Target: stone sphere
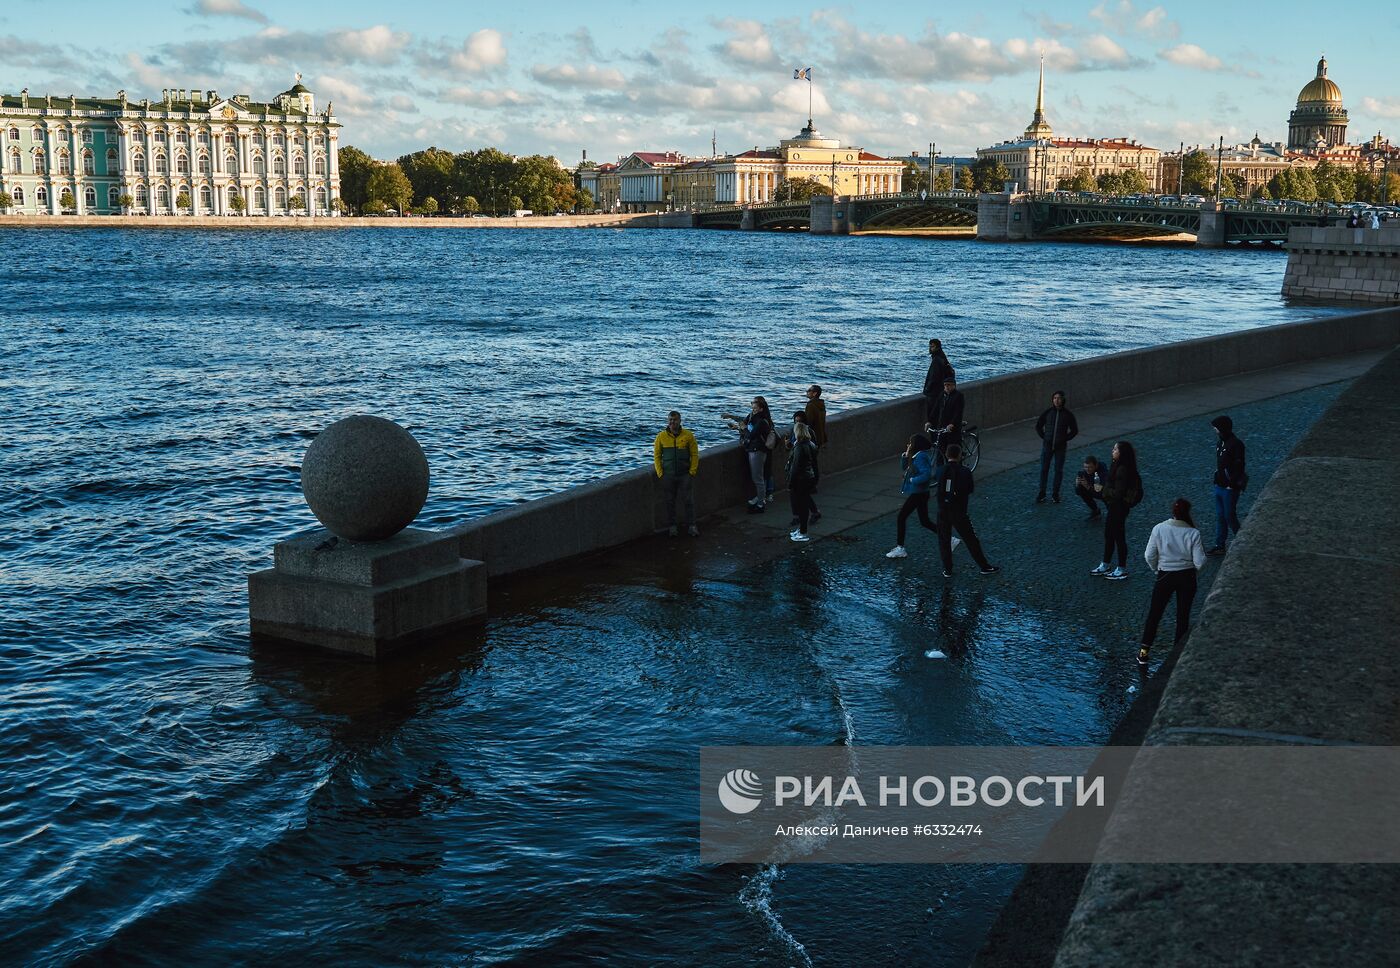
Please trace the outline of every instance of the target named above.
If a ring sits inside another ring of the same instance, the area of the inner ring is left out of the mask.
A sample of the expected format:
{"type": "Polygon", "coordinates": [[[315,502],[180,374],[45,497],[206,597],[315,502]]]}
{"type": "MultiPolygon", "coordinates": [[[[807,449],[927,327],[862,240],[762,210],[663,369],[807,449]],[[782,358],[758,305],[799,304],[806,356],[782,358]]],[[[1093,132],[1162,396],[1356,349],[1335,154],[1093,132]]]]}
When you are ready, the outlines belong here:
{"type": "Polygon", "coordinates": [[[421,510],[428,494],[429,470],[425,455],[415,438],[406,430],[390,420],[368,415],[356,415],[339,420],[320,433],[309,446],[302,463],[301,482],[306,503],[324,527],[337,536],[350,541],[373,541],[389,538],[409,525],[421,510]]]}

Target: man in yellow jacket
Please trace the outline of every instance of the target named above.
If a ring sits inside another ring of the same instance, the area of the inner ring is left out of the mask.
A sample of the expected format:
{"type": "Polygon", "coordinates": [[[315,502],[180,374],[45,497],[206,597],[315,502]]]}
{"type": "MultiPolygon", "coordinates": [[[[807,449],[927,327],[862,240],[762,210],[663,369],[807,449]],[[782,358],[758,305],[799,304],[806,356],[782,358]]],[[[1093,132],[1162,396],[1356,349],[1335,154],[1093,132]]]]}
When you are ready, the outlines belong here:
{"type": "Polygon", "coordinates": [[[695,523],[695,511],[692,480],[698,472],[699,462],[698,444],[692,432],[682,426],[681,413],[671,410],[665,429],[656,436],[654,443],[654,464],[656,476],[662,481],[670,537],[678,536],[675,505],[678,496],[684,500],[688,533],[691,537],[699,536],[695,523]]]}

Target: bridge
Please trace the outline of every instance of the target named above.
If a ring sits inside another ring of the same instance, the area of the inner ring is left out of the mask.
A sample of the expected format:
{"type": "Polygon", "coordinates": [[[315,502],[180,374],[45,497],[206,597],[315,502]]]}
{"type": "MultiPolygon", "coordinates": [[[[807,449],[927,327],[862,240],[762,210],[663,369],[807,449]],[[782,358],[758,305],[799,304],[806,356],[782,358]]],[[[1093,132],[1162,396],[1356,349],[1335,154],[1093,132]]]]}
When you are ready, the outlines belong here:
{"type": "Polygon", "coordinates": [[[1064,193],[1037,196],[948,192],[929,195],[913,193],[847,196],[817,196],[809,201],[781,201],[704,210],[690,216],[693,227],[781,231],[813,231],[819,235],[906,228],[976,228],[979,238],[1014,240],[1042,239],[1145,238],[1191,234],[1203,245],[1260,242],[1282,244],[1294,226],[1327,226],[1337,219],[1317,208],[1248,204],[1218,208],[1213,203],[1199,204],[1064,193]]]}

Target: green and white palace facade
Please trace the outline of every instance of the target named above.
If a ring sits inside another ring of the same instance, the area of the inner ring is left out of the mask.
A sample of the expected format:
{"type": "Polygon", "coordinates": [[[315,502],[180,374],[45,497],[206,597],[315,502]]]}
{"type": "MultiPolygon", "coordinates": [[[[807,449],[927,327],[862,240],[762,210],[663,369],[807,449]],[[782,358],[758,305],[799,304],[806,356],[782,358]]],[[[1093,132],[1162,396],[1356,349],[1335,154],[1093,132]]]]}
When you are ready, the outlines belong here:
{"type": "Polygon", "coordinates": [[[314,95],[298,79],[293,87],[267,102],[255,102],[246,94],[223,99],[216,91],[167,89],[159,101],[130,101],[123,90],[113,98],[94,98],[0,94],[0,191],[10,198],[9,214],[131,214],[152,216],[213,215],[330,217],[339,214],[338,128],[330,103],[318,113],[314,95]]]}

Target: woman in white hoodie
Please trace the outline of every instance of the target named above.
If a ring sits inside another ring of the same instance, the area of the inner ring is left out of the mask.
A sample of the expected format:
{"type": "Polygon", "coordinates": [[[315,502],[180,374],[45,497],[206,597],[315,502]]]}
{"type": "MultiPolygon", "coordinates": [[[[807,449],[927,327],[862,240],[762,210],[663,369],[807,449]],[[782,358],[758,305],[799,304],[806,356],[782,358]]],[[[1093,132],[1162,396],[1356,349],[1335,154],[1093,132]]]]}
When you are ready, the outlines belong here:
{"type": "Polygon", "coordinates": [[[1171,506],[1171,518],[1154,526],[1144,554],[1147,563],[1157,574],[1138,656],[1138,665],[1146,668],[1159,623],[1171,598],[1176,596],[1176,615],[1175,642],[1180,643],[1188,634],[1190,614],[1197,587],[1197,571],[1206,564],[1206,556],[1200,534],[1192,520],[1190,502],[1179,496],[1171,506]]]}

